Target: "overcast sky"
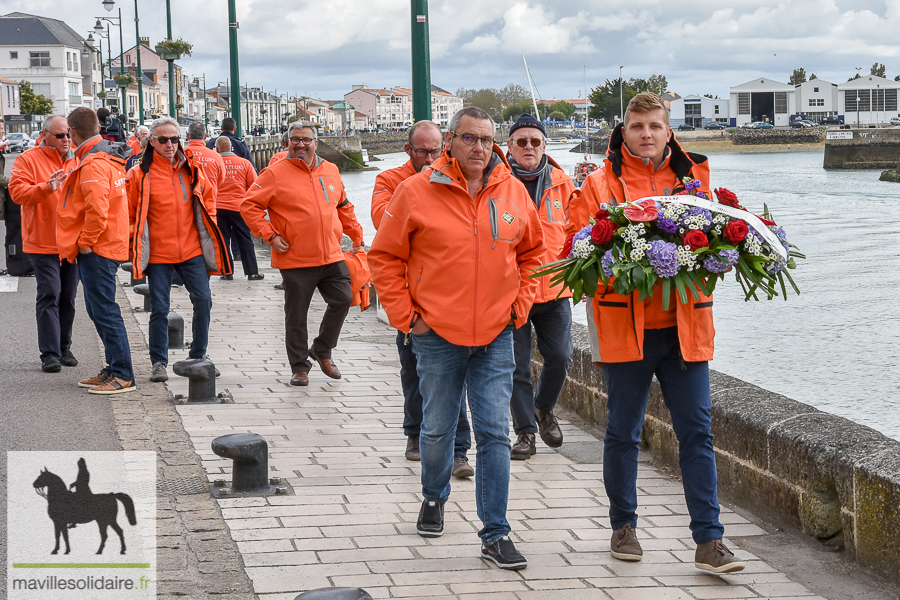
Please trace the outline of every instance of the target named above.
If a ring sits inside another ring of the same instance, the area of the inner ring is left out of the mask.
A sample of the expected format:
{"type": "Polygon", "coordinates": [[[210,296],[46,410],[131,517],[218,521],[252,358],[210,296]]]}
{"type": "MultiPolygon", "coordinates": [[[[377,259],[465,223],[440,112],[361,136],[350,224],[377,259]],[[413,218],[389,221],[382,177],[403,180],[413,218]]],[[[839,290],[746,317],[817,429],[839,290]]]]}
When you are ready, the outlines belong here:
{"type": "MultiPolygon", "coordinates": [[[[501,87],[511,82],[528,86],[520,54],[524,52],[541,98],[577,98],[583,93],[585,68],[589,87],[618,76],[622,64],[624,78],[666,75],[670,90],[682,95],[707,93],[727,98],[729,87],[763,76],[786,82],[796,66],[836,84],[847,80],[861,66],[865,75],[875,61],[886,64],[889,79],[900,74],[900,0],[807,0],[756,2],[737,0],[696,0],[689,2],[583,0],[432,0],[429,5],[432,83],[453,92],[460,88],[501,87]]],[[[326,99],[340,99],[355,83],[376,87],[410,86],[410,0],[237,0],[241,83],[326,99]]],[[[173,35],[194,44],[194,55],[179,62],[189,76],[206,75],[208,86],[227,79],[229,70],[227,0],[172,0],[173,35]]],[[[100,0],[0,0],[0,14],[17,11],[60,19],[84,36],[93,28],[95,16],[106,15],[100,0]]],[[[164,0],[139,0],[141,35],[150,38],[151,46],[166,37],[164,0]]],[[[124,16],[126,48],[134,45],[134,2],[116,1],[124,16]]],[[[113,48],[119,50],[116,33],[113,48]]]]}

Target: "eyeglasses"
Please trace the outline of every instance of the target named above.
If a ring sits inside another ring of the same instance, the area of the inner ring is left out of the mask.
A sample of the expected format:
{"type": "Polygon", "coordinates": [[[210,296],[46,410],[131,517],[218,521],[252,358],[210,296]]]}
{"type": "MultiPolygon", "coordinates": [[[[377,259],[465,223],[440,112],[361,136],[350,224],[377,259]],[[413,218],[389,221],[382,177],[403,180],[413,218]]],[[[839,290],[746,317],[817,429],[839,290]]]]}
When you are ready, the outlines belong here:
{"type": "Polygon", "coordinates": [[[443,144],[440,148],[428,149],[419,149],[415,148],[410,145],[410,149],[414,152],[416,156],[420,158],[424,158],[428,156],[435,159],[439,157],[443,151],[443,144]]]}
{"type": "Polygon", "coordinates": [[[295,138],[291,137],[293,138],[289,138],[290,143],[294,145],[304,145],[308,146],[317,141],[315,138],[295,138]]]}
{"type": "Polygon", "coordinates": [[[518,147],[523,148],[527,146],[530,141],[532,147],[536,148],[540,147],[543,143],[543,138],[528,138],[522,137],[512,140],[518,147]]]}
{"type": "Polygon", "coordinates": [[[161,145],[165,145],[170,142],[174,145],[177,145],[179,142],[179,136],[161,136],[153,135],[152,138],[158,141],[161,145]]]}
{"type": "Polygon", "coordinates": [[[64,133],[57,134],[53,134],[48,131],[46,133],[54,137],[59,140],[65,139],[71,137],[69,133],[68,132],[64,133]]]}
{"type": "Polygon", "coordinates": [[[480,137],[470,134],[461,134],[455,131],[449,131],[453,136],[460,137],[465,145],[470,146],[474,146],[476,142],[480,142],[481,146],[486,149],[492,148],[494,141],[492,137],[480,137]]]}

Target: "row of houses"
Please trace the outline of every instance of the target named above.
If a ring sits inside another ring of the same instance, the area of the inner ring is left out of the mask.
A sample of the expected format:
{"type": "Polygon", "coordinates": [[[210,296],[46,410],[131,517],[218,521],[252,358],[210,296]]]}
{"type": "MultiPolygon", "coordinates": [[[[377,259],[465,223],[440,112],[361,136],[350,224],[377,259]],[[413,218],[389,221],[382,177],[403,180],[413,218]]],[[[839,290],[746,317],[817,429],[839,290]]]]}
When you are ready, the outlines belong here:
{"type": "Polygon", "coordinates": [[[776,126],[788,126],[792,115],[804,115],[817,121],[834,116],[846,124],[863,126],[889,122],[891,117],[900,117],[898,99],[899,81],[869,75],[838,84],[817,78],[800,84],[786,84],[762,77],[731,88],[728,100],[692,95],[670,100],[670,118],[673,128],[685,123],[699,128],[715,121],[731,126],[739,126],[753,122],[768,122],[776,126]]]}
{"type": "MultiPolygon", "coordinates": [[[[404,87],[382,88],[371,88],[364,85],[353,85],[351,91],[344,95],[344,103],[350,105],[346,110],[353,110],[367,116],[372,128],[403,128],[413,124],[413,94],[411,89],[404,87]]],[[[432,120],[442,127],[446,126],[454,113],[463,108],[463,99],[433,85],[431,90],[432,120]]]]}

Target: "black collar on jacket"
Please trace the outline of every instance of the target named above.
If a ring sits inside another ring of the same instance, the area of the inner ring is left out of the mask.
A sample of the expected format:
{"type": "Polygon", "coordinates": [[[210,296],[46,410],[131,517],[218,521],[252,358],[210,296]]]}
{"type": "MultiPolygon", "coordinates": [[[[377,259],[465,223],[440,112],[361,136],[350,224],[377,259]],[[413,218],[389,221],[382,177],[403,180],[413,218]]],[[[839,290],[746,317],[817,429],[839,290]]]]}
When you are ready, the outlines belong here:
{"type": "MultiPolygon", "coordinates": [[[[670,167],[675,173],[679,181],[683,178],[690,175],[693,164],[704,164],[709,159],[704,155],[685,151],[672,134],[667,144],[671,156],[669,163],[670,167]]],[[[610,138],[607,153],[607,157],[611,164],[613,171],[617,177],[622,177],[622,157],[624,142],[623,123],[619,123],[615,128],[610,138]]]]}

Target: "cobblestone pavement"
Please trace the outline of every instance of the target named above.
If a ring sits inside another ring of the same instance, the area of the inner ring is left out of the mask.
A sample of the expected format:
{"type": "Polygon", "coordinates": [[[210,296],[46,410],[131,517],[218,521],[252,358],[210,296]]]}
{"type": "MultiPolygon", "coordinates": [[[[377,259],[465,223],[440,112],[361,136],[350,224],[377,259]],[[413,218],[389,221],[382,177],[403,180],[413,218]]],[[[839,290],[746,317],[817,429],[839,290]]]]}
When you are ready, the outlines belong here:
{"type": "MultiPolygon", "coordinates": [[[[480,559],[473,481],[454,479],[452,495],[446,506],[445,535],[428,540],[415,534],[415,523],[421,500],[418,463],[405,461],[399,369],[393,331],[372,313],[352,309],[334,356],[344,378],[330,381],[314,366],[307,389],[288,386],[291,373],[284,351],[282,295],[272,286],[279,281],[277,271],[265,268],[266,280],[252,283],[237,275],[234,281],[211,280],[214,303],[208,353],[222,372],[216,386],[233,394],[234,404],[177,406],[178,413],[210,479],[229,478],[230,462],[211,453],[212,438],[234,432],[255,432],[268,439],[270,474],[282,476],[293,486],[294,495],[217,501],[258,598],[269,600],[292,600],[301,591],[330,586],[361,586],[375,598],[460,598],[584,600],[672,600],[741,598],[822,599],[751,554],[729,544],[748,565],[742,573],[720,576],[703,573],[693,567],[693,547],[680,482],[642,463],[639,481],[639,535],[646,554],[642,563],[624,563],[611,558],[608,549],[610,535],[601,464],[578,463],[539,444],[538,454],[525,462],[512,461],[509,514],[514,542],[530,562],[527,570],[506,572],[480,559]]],[[[737,537],[765,535],[761,528],[723,506],[726,534],[737,537]]],[[[186,292],[179,288],[172,292],[172,310],[185,317],[188,340],[191,309],[186,292]]],[[[145,394],[164,386],[147,382],[149,356],[134,354],[135,364],[140,367],[138,386],[145,394]]],[[[564,421],[565,445],[594,442],[596,438],[564,421]]],[[[204,496],[197,498],[196,523],[215,524],[204,496]]],[[[187,381],[172,374],[167,386],[174,393],[187,393],[187,381]]],[[[222,575],[232,579],[239,562],[226,557],[222,575]]],[[[325,308],[318,298],[311,311],[311,331],[325,308]]],[[[170,351],[170,365],[186,356],[186,350],[170,351]]],[[[135,313],[146,336],[148,314],[135,313]]],[[[132,305],[140,307],[142,298],[125,292],[132,305]]],[[[215,555],[217,541],[204,554],[215,555]]]]}

